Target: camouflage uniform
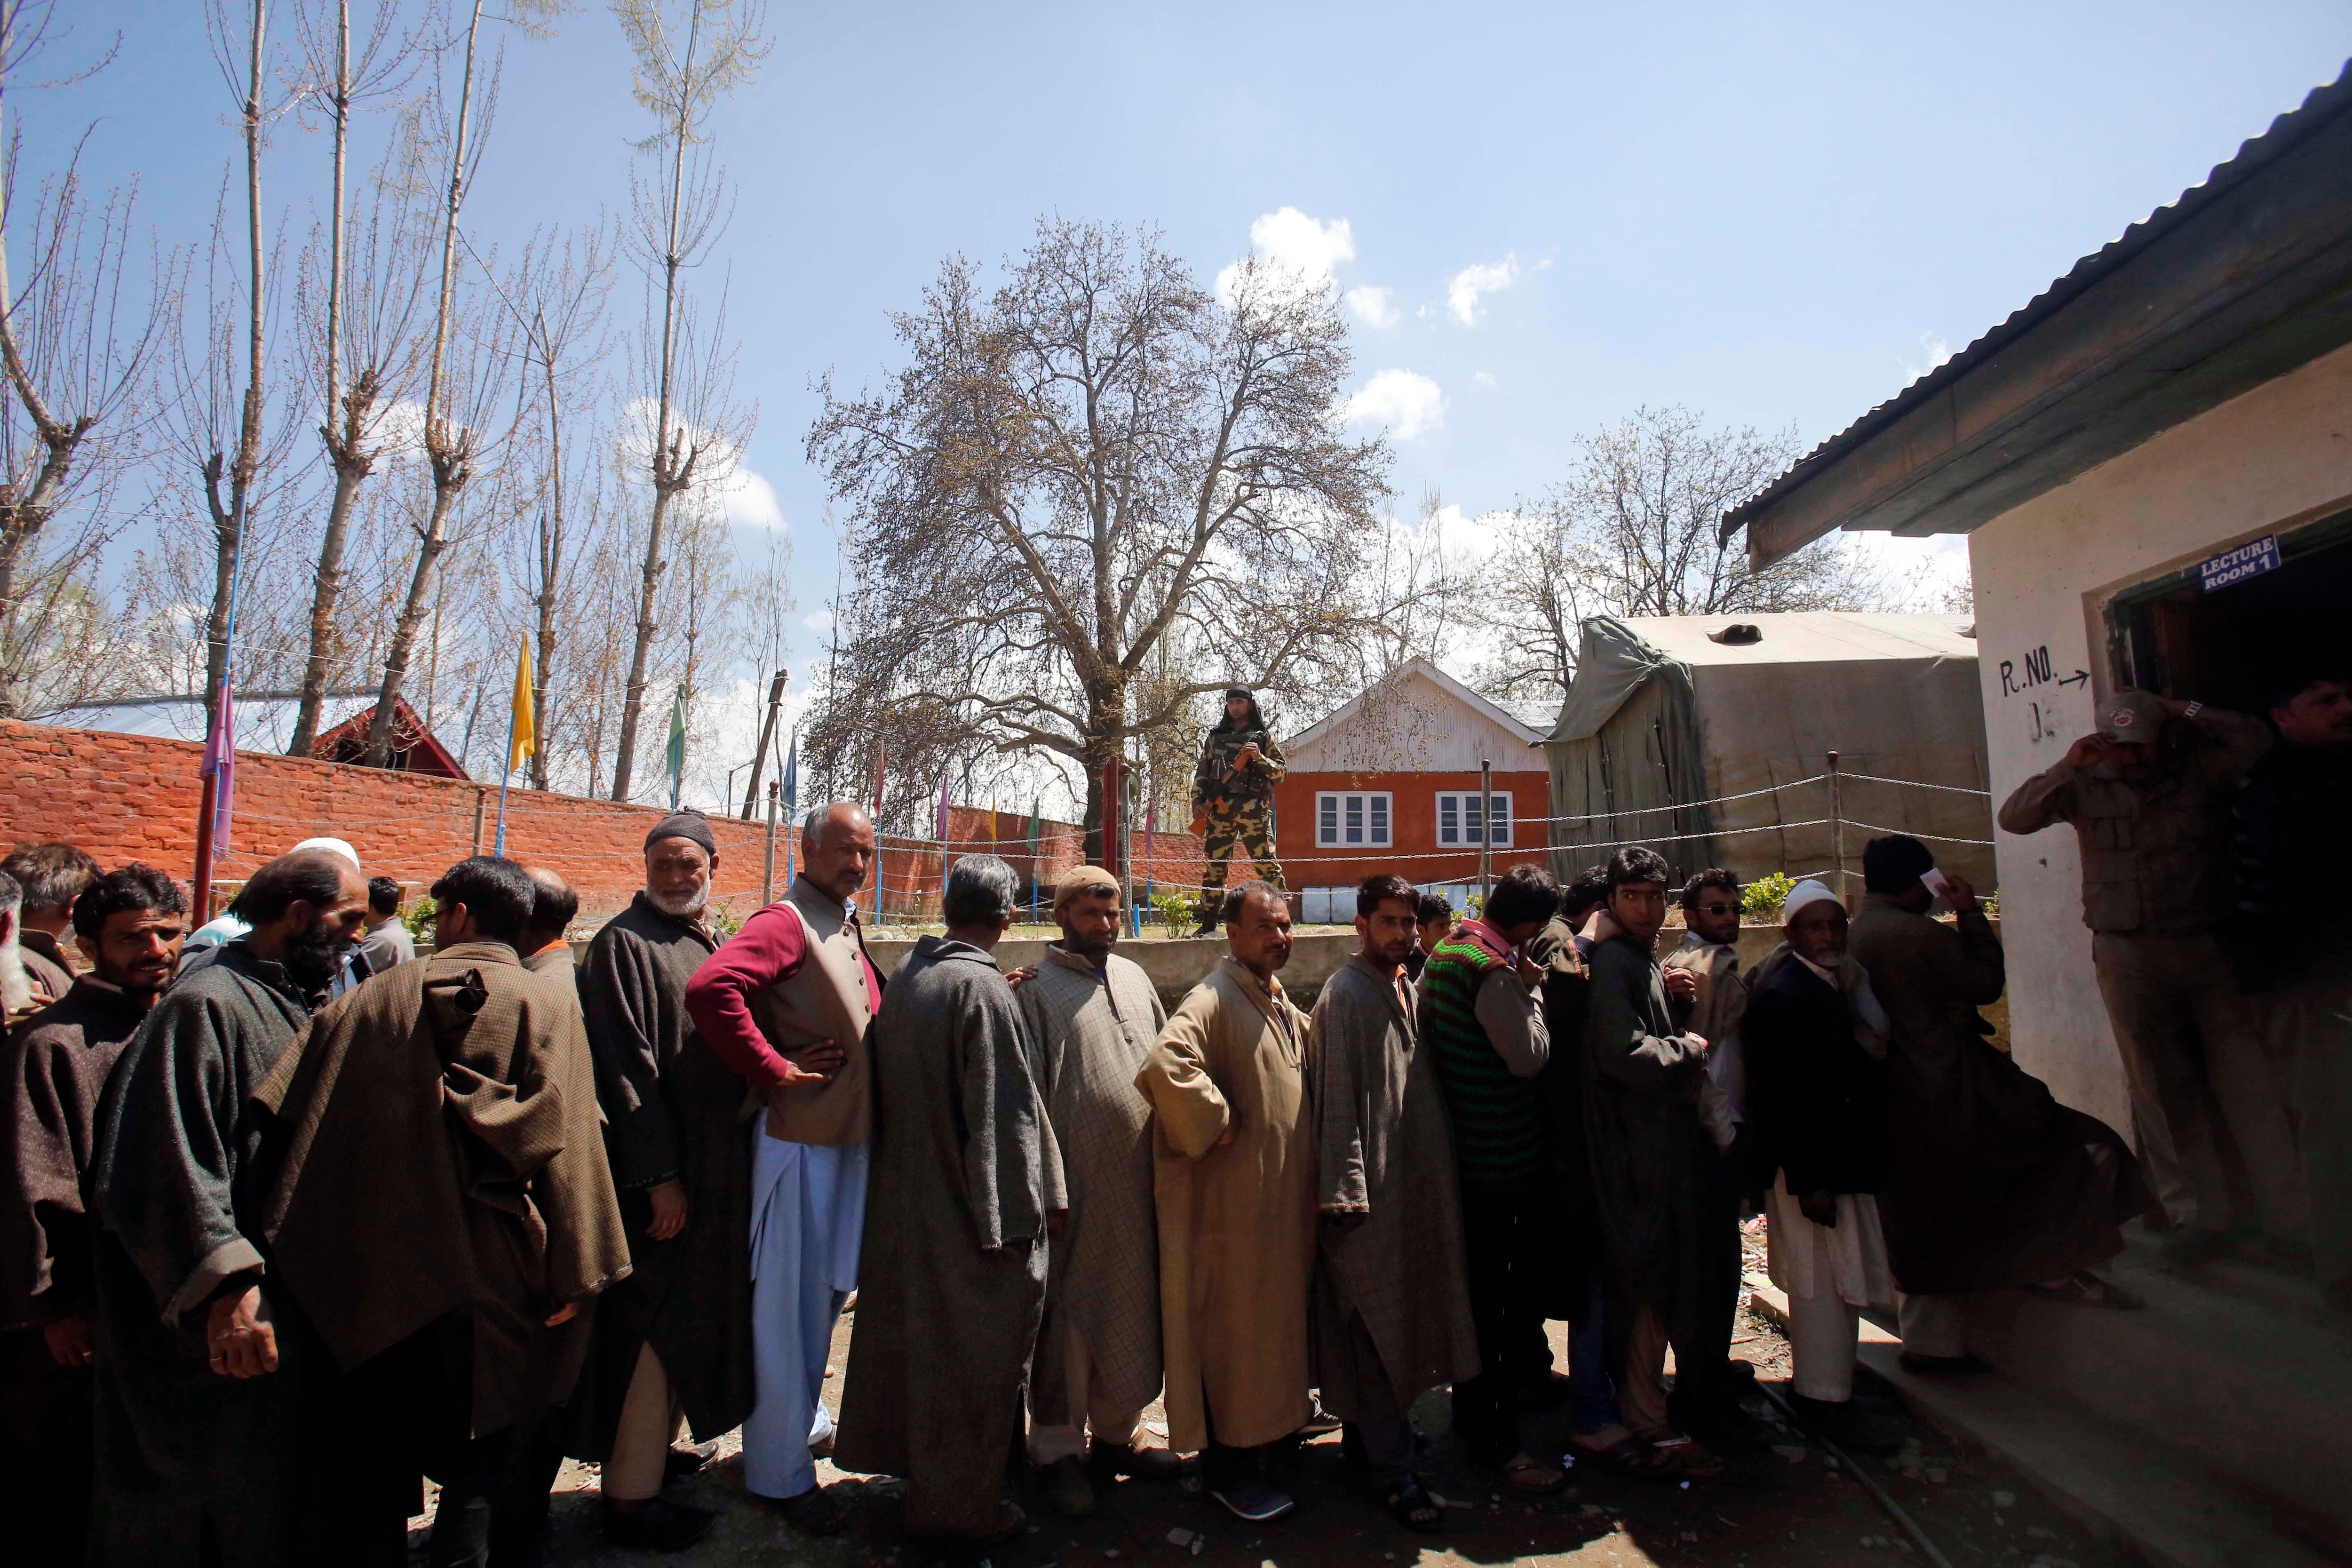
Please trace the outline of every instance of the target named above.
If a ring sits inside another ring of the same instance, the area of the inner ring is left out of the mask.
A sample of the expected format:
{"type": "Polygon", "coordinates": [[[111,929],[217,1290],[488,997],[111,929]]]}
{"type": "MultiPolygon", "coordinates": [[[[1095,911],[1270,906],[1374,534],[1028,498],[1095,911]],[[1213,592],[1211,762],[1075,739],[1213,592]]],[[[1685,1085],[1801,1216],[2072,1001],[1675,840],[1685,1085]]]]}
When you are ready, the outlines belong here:
{"type": "Polygon", "coordinates": [[[1287,886],[1276,854],[1272,829],[1273,785],[1286,775],[1286,761],[1269,731],[1260,727],[1213,730],[1206,736],[1195,776],[1192,797],[1193,809],[1206,814],[1202,847],[1206,863],[1202,892],[1204,910],[1213,912],[1220,903],[1228,880],[1227,860],[1238,845],[1255,862],[1260,876],[1279,889],[1287,886]],[[1236,755],[1244,745],[1255,742],[1262,754],[1235,771],[1236,755]]]}

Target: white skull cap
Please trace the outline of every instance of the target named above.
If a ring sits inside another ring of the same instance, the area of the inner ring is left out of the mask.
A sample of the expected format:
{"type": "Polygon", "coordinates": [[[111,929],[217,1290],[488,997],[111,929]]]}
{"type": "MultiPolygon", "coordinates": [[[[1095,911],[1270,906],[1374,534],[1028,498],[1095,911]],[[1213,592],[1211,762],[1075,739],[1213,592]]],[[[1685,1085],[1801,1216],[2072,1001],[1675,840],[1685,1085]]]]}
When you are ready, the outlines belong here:
{"type": "Polygon", "coordinates": [[[1811,903],[1827,900],[1838,905],[1843,912],[1845,907],[1842,900],[1826,884],[1810,879],[1798,883],[1788,895],[1782,906],[1782,922],[1784,926],[1802,909],[1811,903]]]}
{"type": "Polygon", "coordinates": [[[330,837],[319,837],[307,839],[293,846],[289,853],[314,851],[334,854],[349,861],[355,869],[361,869],[361,863],[354,848],[344,839],[330,837]]]}

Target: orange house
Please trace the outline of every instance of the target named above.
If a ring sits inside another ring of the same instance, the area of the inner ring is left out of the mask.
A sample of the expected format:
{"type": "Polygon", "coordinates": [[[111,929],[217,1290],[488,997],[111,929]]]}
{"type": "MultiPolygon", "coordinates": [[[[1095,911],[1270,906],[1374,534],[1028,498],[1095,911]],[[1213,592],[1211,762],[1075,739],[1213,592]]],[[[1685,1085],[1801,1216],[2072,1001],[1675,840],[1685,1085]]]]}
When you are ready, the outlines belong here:
{"type": "Polygon", "coordinates": [[[1289,886],[1301,891],[1305,921],[1343,923],[1354,918],[1354,886],[1375,872],[1393,871],[1418,887],[1444,892],[1460,911],[1477,887],[1480,838],[1489,837],[1495,873],[1518,862],[1546,863],[1549,780],[1539,728],[1417,658],[1306,731],[1283,740],[1289,773],[1276,789],[1276,840],[1289,886]],[[1491,829],[1482,818],[1480,763],[1490,766],[1491,829]]]}

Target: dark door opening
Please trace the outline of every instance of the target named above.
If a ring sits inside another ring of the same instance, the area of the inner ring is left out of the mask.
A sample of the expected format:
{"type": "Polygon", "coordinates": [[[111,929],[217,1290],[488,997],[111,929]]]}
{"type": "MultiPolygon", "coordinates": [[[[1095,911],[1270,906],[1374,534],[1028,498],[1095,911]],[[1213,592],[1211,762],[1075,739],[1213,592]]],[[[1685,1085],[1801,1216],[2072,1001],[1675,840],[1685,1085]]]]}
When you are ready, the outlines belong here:
{"type": "Polygon", "coordinates": [[[2352,513],[2281,536],[2279,567],[2208,593],[2196,568],[2135,588],[2111,601],[2107,614],[2116,683],[2250,713],[2266,712],[2268,682],[2280,668],[2323,668],[2330,652],[2343,662],[2352,616],[2352,513]]]}

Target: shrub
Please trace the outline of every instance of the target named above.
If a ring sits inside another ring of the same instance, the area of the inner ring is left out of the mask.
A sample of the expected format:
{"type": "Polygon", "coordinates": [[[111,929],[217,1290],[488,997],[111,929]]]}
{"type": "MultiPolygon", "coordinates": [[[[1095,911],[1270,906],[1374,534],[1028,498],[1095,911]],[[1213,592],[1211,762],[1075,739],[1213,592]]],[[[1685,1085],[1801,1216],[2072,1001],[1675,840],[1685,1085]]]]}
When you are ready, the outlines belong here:
{"type": "Polygon", "coordinates": [[[1776,921],[1789,894],[1794,889],[1795,881],[1784,873],[1774,872],[1751,881],[1744,889],[1741,900],[1743,919],[1754,922],[1766,923],[1776,921]]]}
{"type": "Polygon", "coordinates": [[[435,900],[427,893],[420,896],[402,910],[399,917],[406,927],[415,942],[420,945],[434,945],[437,910],[435,900]]]}

